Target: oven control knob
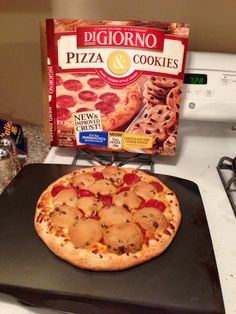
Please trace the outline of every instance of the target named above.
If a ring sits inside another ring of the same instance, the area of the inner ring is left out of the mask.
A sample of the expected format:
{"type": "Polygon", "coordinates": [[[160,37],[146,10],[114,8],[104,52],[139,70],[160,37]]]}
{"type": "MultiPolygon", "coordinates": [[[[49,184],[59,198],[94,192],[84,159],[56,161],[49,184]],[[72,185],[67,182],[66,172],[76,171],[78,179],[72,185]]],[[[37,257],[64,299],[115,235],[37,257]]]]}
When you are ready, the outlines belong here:
{"type": "Polygon", "coordinates": [[[194,109],[196,105],[194,102],[190,102],[189,104],[189,108],[192,109],[194,109]]]}

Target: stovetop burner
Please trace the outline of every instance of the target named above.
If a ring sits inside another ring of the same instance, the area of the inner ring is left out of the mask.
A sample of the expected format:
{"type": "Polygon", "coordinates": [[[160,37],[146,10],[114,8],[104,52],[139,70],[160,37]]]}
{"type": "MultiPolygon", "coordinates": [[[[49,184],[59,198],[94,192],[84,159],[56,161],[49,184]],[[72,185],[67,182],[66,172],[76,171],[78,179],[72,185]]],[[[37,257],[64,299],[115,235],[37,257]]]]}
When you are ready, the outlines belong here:
{"type": "Polygon", "coordinates": [[[150,171],[154,172],[154,165],[153,156],[151,155],[139,154],[135,154],[127,152],[119,152],[110,151],[112,152],[106,151],[94,151],[82,149],[77,149],[76,152],[75,156],[73,160],[72,165],[76,165],[78,160],[82,160],[81,159],[89,161],[92,163],[97,163],[101,165],[115,165],[119,167],[132,163],[133,163],[137,164],[138,168],[140,168],[145,165],[146,167],[147,165],[150,170],[150,171]]]}
{"type": "Polygon", "coordinates": [[[236,217],[236,156],[234,159],[226,156],[225,156],[220,159],[220,160],[218,164],[217,169],[221,178],[223,184],[228,197],[234,212],[234,213],[236,217]]]}

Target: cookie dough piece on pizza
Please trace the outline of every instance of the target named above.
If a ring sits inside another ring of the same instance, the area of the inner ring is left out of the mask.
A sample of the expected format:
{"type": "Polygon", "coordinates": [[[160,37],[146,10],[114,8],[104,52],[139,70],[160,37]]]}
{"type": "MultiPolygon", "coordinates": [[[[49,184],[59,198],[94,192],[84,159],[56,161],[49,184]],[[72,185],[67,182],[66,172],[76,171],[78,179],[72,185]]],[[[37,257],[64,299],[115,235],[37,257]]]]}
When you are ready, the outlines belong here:
{"type": "Polygon", "coordinates": [[[78,188],[85,189],[92,184],[95,183],[95,180],[94,176],[88,173],[84,173],[84,174],[77,175],[73,177],[72,176],[71,182],[74,187],[78,188]]]}
{"type": "Polygon", "coordinates": [[[70,206],[75,207],[78,200],[77,194],[75,190],[71,189],[68,189],[66,188],[62,190],[53,198],[53,202],[54,206],[64,205],[65,204],[70,206]]]}
{"type": "Polygon", "coordinates": [[[110,180],[104,179],[102,179],[97,181],[88,187],[88,190],[96,195],[107,195],[116,193],[117,189],[112,183],[110,180]]]}
{"type": "Polygon", "coordinates": [[[64,204],[65,205],[60,205],[57,207],[55,209],[50,215],[51,219],[53,222],[57,227],[66,228],[71,226],[77,222],[83,215],[78,208],[74,207],[64,204]]]}
{"type": "Polygon", "coordinates": [[[137,209],[141,205],[142,201],[134,192],[130,191],[123,191],[113,196],[113,203],[117,206],[119,206],[131,209],[137,209]]]}
{"type": "Polygon", "coordinates": [[[103,206],[101,201],[99,201],[93,196],[84,196],[79,199],[76,205],[78,209],[79,209],[83,212],[85,217],[88,217],[95,216],[97,213],[102,207],[103,206]]]}
{"type": "Polygon", "coordinates": [[[156,233],[160,232],[164,230],[168,227],[168,223],[164,215],[158,209],[151,207],[145,207],[143,208],[138,210],[133,216],[133,221],[138,224],[145,230],[156,233]]]}
{"type": "Polygon", "coordinates": [[[75,247],[79,248],[83,248],[86,246],[91,245],[98,242],[102,239],[103,235],[102,229],[100,223],[96,220],[89,218],[87,219],[83,219],[79,220],[77,224],[73,226],[69,229],[69,235],[71,240],[75,247]]]}
{"type": "Polygon", "coordinates": [[[100,218],[100,223],[105,226],[107,227],[123,223],[131,222],[132,218],[132,216],[130,212],[124,208],[119,206],[112,206],[109,208],[103,208],[103,209],[99,211],[98,215],[100,218]]]}
{"type": "Polygon", "coordinates": [[[104,177],[104,178],[109,180],[116,186],[120,186],[123,182],[123,178],[126,173],[124,169],[120,168],[119,169],[116,167],[110,166],[110,167],[105,169],[102,173],[104,177]]]}
{"type": "Polygon", "coordinates": [[[107,246],[109,251],[119,254],[127,253],[131,252],[135,252],[141,249],[143,242],[143,236],[141,230],[136,224],[132,223],[125,223],[121,224],[118,224],[110,227],[105,231],[104,236],[104,241],[107,246]]]}

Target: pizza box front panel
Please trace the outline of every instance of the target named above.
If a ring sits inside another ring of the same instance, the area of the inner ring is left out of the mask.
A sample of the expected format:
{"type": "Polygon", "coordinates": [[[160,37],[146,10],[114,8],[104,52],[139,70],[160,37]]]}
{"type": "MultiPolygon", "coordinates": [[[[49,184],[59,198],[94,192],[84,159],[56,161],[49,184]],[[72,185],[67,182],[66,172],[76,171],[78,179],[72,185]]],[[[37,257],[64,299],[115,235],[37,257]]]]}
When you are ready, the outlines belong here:
{"type": "Polygon", "coordinates": [[[44,78],[48,86],[48,98],[46,102],[49,107],[50,141],[53,146],[74,147],[110,150],[149,154],[175,155],[177,132],[187,46],[189,31],[189,25],[182,23],[164,23],[149,21],[111,21],[50,19],[46,21],[44,34],[47,52],[43,62],[47,69],[47,74],[44,78]]]}
{"type": "Polygon", "coordinates": [[[97,305],[104,314],[112,308],[117,309],[118,313],[132,313],[131,306],[138,306],[135,312],[151,313],[159,310],[159,313],[216,313],[224,313],[224,309],[218,275],[211,241],[202,202],[198,188],[193,182],[170,176],[158,175],[160,179],[175,191],[180,203],[182,214],[182,220],[180,228],[170,247],[160,256],[152,260],[128,270],[113,272],[96,272],[81,270],[55,256],[43,243],[34,230],[34,215],[36,202],[41,193],[51,182],[76,168],[72,166],[33,164],[23,168],[0,197],[0,291],[12,294],[30,303],[67,310],[69,299],[77,310],[93,304],[97,305]]]}

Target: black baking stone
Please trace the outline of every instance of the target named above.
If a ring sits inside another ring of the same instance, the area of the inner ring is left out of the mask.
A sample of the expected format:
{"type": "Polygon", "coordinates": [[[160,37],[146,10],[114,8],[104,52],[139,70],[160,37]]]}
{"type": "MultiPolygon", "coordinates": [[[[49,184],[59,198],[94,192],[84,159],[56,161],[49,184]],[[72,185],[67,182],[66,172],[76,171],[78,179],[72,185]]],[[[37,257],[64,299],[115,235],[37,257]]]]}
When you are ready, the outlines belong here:
{"type": "Polygon", "coordinates": [[[155,175],[174,190],[179,200],[182,213],[182,220],[180,228],[170,247],[160,256],[152,260],[128,270],[112,272],[97,272],[81,270],[55,256],[46,246],[36,234],[33,223],[36,203],[40,195],[49,184],[64,174],[68,173],[77,167],[72,166],[45,164],[32,164],[24,167],[18,174],[0,197],[0,292],[7,293],[29,304],[78,313],[126,314],[131,313],[190,314],[197,313],[206,314],[225,313],[217,269],[211,240],[202,201],[197,185],[191,181],[166,175],[155,175]]]}

